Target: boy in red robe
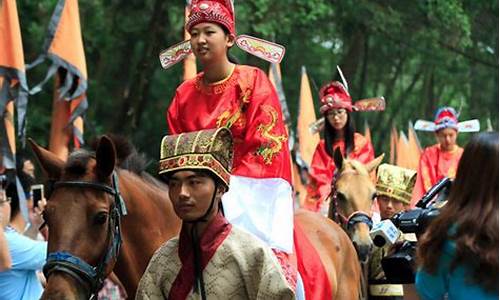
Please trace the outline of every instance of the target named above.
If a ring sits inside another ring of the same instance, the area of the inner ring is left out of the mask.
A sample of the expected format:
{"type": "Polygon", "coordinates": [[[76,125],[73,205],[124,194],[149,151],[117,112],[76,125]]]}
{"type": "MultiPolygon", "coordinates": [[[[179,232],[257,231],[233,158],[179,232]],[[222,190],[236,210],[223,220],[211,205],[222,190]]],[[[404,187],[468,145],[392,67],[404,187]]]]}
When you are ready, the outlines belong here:
{"type": "Polygon", "coordinates": [[[423,131],[434,131],[438,143],[425,149],[421,156],[417,175],[417,179],[413,193],[411,207],[414,207],[424,194],[435,184],[444,177],[455,178],[458,163],[464,150],[456,144],[456,139],[459,132],[472,132],[479,131],[479,120],[473,120],[458,122],[458,113],[451,107],[444,107],[437,110],[434,122],[419,120],[415,123],[415,129],[423,131]]]}

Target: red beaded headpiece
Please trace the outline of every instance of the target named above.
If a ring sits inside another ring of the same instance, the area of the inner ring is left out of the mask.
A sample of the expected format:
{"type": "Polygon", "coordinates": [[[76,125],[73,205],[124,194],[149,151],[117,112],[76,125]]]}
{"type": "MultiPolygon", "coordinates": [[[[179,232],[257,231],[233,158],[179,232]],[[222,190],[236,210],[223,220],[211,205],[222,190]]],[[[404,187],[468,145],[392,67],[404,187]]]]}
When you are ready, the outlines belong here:
{"type": "Polygon", "coordinates": [[[188,20],[186,24],[186,28],[189,33],[192,27],[200,23],[206,22],[210,22],[219,24],[227,29],[231,34],[236,35],[235,26],[235,22],[234,9],[231,0],[203,0],[199,1],[193,1],[191,7],[191,11],[188,20]]]}
{"type": "Polygon", "coordinates": [[[352,110],[352,99],[347,90],[342,83],[337,81],[333,81],[322,87],[319,93],[322,106],[320,108],[320,112],[323,114],[333,109],[337,109],[342,108],[346,109],[351,112],[352,110]]]}

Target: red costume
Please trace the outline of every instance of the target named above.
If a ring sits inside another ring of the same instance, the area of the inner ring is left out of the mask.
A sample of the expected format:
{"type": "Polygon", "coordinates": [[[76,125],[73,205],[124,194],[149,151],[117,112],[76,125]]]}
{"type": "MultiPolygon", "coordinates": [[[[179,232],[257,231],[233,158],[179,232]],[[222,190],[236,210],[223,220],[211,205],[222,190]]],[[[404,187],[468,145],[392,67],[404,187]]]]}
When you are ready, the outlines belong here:
{"type": "Polygon", "coordinates": [[[456,145],[455,150],[447,152],[441,150],[440,145],[437,144],[425,149],[422,154],[420,159],[417,178],[413,194],[411,205],[413,207],[424,194],[428,190],[435,184],[444,177],[456,178],[455,177],[458,165],[464,149],[456,145]]]}
{"type": "MultiPolygon", "coordinates": [[[[335,169],[335,165],[333,159],[326,150],[325,141],[321,140],[314,153],[309,171],[310,175],[310,182],[307,187],[308,195],[304,204],[304,208],[314,211],[319,211],[322,203],[331,192],[331,183],[335,169]]],[[[325,115],[331,110],[336,109],[344,109],[350,112],[357,111],[364,111],[385,110],[385,101],[383,97],[359,100],[353,104],[352,99],[347,90],[347,82],[342,83],[335,81],[324,86],[320,91],[320,99],[321,103],[320,112],[325,115]]],[[[354,159],[363,163],[367,163],[374,159],[374,150],[370,141],[360,134],[354,133],[354,146],[348,156],[349,159],[354,159]]],[[[346,156],[344,139],[333,142],[331,153],[339,146],[343,156],[346,156]]]]}
{"type": "MultiPolygon", "coordinates": [[[[284,274],[293,287],[296,283],[296,270],[290,264],[287,256],[293,252],[293,204],[291,182],[290,153],[288,147],[288,138],[277,94],[267,76],[258,68],[236,64],[230,75],[224,80],[210,84],[205,84],[203,72],[179,86],[167,112],[167,122],[172,134],[177,134],[205,129],[225,127],[231,130],[234,141],[234,157],[229,188],[223,197],[222,202],[226,219],[233,224],[250,232],[263,241],[273,249],[284,270],[284,274]]],[[[236,35],[234,9],[231,0],[201,0],[192,2],[191,9],[186,25],[188,33],[195,24],[206,22],[215,23],[227,29],[232,35],[236,35]]],[[[248,52],[271,62],[279,63],[284,54],[284,47],[257,38],[241,35],[234,40],[237,46],[248,52]]],[[[183,59],[191,50],[189,40],[163,51],[160,55],[162,65],[165,69],[183,59]]]]}
{"type": "MultiPolygon", "coordinates": [[[[456,145],[454,150],[450,151],[443,151],[438,143],[425,149],[422,154],[420,159],[416,184],[413,193],[411,205],[413,207],[431,187],[444,177],[456,178],[455,177],[459,161],[464,149],[456,145]]],[[[480,130],[479,121],[475,119],[461,122],[458,122],[458,113],[451,107],[442,107],[436,113],[434,122],[422,120],[418,120],[415,124],[415,129],[423,131],[437,132],[443,129],[450,128],[454,129],[458,132],[476,132],[480,130]]]]}
{"type": "Polygon", "coordinates": [[[255,178],[281,178],[291,183],[290,158],[287,141],[287,135],[283,121],[280,104],[276,93],[264,72],[257,68],[238,64],[231,75],[226,79],[218,83],[207,85],[203,83],[203,73],[198,74],[196,78],[186,81],[178,87],[174,98],[167,112],[167,122],[172,134],[187,132],[210,128],[229,127],[235,140],[234,161],[232,175],[237,175],[255,178]]]}
{"type": "MultiPolygon", "coordinates": [[[[304,207],[313,211],[319,211],[321,203],[329,194],[331,190],[331,183],[335,169],[336,168],[333,160],[326,151],[324,140],[321,140],[316,149],[311,163],[310,172],[312,182],[308,187],[308,197],[304,207]]],[[[354,138],[354,148],[349,155],[349,159],[357,160],[363,163],[367,163],[374,159],[374,150],[372,144],[362,135],[358,133],[355,133],[354,138]]],[[[332,148],[334,149],[340,147],[342,154],[345,155],[345,145],[343,139],[334,143],[332,148]]]]}

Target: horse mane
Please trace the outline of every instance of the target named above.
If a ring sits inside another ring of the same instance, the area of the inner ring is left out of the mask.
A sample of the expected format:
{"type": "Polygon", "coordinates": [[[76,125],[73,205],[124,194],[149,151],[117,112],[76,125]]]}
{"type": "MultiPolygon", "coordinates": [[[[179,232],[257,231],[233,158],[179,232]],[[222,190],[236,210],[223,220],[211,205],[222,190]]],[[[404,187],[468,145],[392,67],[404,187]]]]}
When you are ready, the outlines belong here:
{"type": "Polygon", "coordinates": [[[369,174],[365,166],[361,162],[354,160],[348,159],[343,160],[342,168],[340,169],[340,173],[343,173],[347,171],[352,171],[358,174],[358,175],[369,176],[369,174]]]}
{"type": "Polygon", "coordinates": [[[72,151],[68,157],[67,161],[65,165],[65,173],[80,176],[84,176],[87,170],[87,165],[90,159],[95,158],[95,154],[87,149],[78,149],[73,151],[72,151]]]}
{"type": "MultiPolygon", "coordinates": [[[[147,160],[143,154],[139,153],[133,144],[126,138],[122,136],[115,134],[106,134],[112,141],[115,147],[117,158],[116,166],[122,169],[130,171],[142,177],[145,172],[146,168],[148,164],[147,160]]],[[[99,142],[99,138],[95,138],[97,139],[92,140],[90,144],[92,150],[96,151],[99,142]]]]}
{"type": "MultiPolygon", "coordinates": [[[[128,171],[154,186],[161,189],[165,189],[166,185],[145,171],[148,163],[144,155],[138,152],[133,144],[125,137],[113,134],[106,135],[111,139],[115,146],[116,155],[117,155],[116,167],[128,171]]],[[[97,138],[91,141],[90,146],[91,150],[85,149],[77,149],[69,154],[65,167],[65,173],[81,177],[87,172],[87,166],[90,159],[95,159],[95,152],[97,148],[99,139],[97,138]]]]}

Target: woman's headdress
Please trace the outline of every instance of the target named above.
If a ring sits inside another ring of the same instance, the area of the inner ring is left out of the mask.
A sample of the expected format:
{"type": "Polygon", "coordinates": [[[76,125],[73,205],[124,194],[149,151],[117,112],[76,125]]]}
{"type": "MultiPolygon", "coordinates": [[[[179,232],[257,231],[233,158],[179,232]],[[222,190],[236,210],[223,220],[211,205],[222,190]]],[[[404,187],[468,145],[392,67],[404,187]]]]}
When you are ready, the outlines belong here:
{"type": "Polygon", "coordinates": [[[451,107],[443,107],[438,109],[435,115],[434,122],[423,120],[417,120],[414,126],[415,130],[425,131],[436,132],[446,128],[451,128],[456,130],[459,132],[476,132],[480,130],[480,125],[478,119],[469,120],[461,122],[458,121],[459,114],[451,107]]]}
{"type": "MultiPolygon", "coordinates": [[[[191,10],[186,25],[186,30],[189,31],[194,26],[200,23],[205,22],[217,23],[227,29],[229,33],[235,36],[235,43],[241,49],[253,55],[272,63],[280,63],[285,53],[285,48],[281,45],[247,35],[237,35],[235,27],[235,18],[234,5],[232,0],[193,0],[191,3],[191,10]]],[[[189,39],[163,50],[160,54],[160,61],[163,68],[167,69],[181,61],[192,52],[189,39]]]]}
{"type": "MultiPolygon", "coordinates": [[[[335,109],[345,109],[350,112],[357,111],[381,111],[385,110],[385,101],[384,97],[377,97],[359,100],[353,103],[352,99],[348,91],[348,84],[339,66],[336,66],[342,79],[343,83],[337,81],[333,81],[327,84],[320,89],[319,93],[321,106],[320,109],[321,114],[325,114],[329,111],[335,109]]],[[[324,123],[324,118],[321,118],[309,126],[311,132],[315,133],[323,129],[324,123]]]]}

